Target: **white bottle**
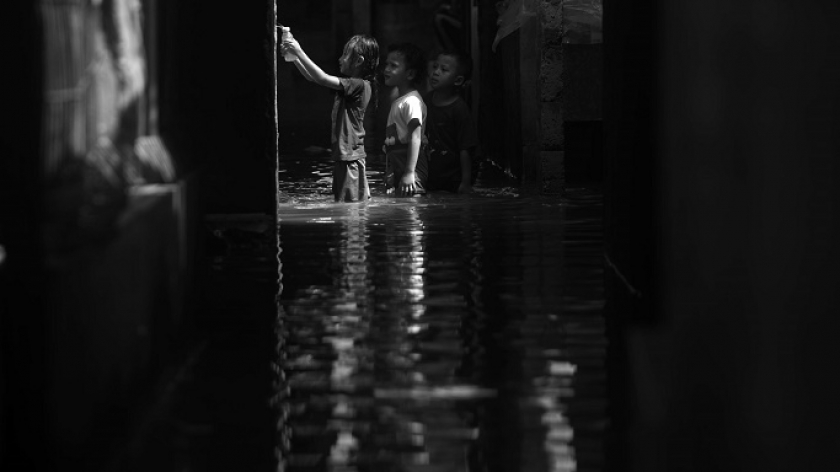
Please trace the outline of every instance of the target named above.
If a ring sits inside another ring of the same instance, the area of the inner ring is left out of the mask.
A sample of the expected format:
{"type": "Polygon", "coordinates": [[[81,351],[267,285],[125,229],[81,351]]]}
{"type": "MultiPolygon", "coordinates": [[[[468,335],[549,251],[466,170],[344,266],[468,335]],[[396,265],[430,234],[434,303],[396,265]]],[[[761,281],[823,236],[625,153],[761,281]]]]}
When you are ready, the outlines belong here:
{"type": "MultiPolygon", "coordinates": [[[[281,43],[287,40],[292,38],[292,35],[290,31],[290,27],[281,26],[281,43]]],[[[293,54],[286,52],[288,53],[284,53],[284,58],[286,62],[293,62],[297,59],[293,54]]]]}

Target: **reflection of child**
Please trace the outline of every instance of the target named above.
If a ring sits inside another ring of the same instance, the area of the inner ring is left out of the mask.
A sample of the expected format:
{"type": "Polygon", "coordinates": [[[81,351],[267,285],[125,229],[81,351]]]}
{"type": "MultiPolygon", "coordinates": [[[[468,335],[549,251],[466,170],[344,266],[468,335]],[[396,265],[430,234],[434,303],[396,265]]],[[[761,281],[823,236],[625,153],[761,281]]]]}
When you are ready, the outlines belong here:
{"type": "Polygon", "coordinates": [[[366,164],[364,117],[367,106],[375,89],[375,76],[379,61],[379,47],[375,39],[366,35],[355,35],[346,42],[342,55],[339,59],[340,72],[348,77],[337,77],[327,74],[310,59],[302,49],[297,40],[290,38],[283,42],[283,52],[292,54],[297,57],[295,64],[299,71],[309,80],[326,87],[336,90],[336,94],[332,114],[332,154],[335,161],[333,172],[333,192],[336,201],[355,201],[370,199],[370,191],[365,170],[366,164]]]}
{"type": "Polygon", "coordinates": [[[395,190],[398,196],[410,196],[424,193],[428,170],[424,147],[426,116],[426,107],[417,89],[418,84],[422,84],[426,68],[426,64],[423,51],[410,42],[389,46],[384,72],[384,85],[395,88],[397,98],[392,102],[387,121],[385,137],[386,167],[386,185],[389,192],[395,190]]]}
{"type": "Polygon", "coordinates": [[[472,65],[470,57],[464,53],[456,51],[443,51],[432,64],[429,82],[431,91],[425,98],[428,110],[428,121],[426,129],[429,142],[429,173],[428,190],[443,190],[460,193],[471,193],[475,175],[473,157],[478,142],[472,117],[468,106],[460,94],[470,76],[472,65]]]}

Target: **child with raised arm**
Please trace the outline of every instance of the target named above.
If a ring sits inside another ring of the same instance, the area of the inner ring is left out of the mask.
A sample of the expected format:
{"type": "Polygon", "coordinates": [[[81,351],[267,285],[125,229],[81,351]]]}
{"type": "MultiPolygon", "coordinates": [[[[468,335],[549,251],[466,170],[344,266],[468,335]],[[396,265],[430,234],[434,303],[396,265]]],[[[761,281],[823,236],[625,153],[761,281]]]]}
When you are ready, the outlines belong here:
{"type": "Polygon", "coordinates": [[[442,190],[462,194],[471,193],[475,175],[474,155],[477,144],[477,136],[471,113],[467,104],[461,95],[463,88],[469,80],[472,67],[472,60],[466,53],[454,50],[448,50],[440,53],[432,64],[429,80],[430,91],[425,97],[428,113],[428,120],[426,130],[429,143],[429,178],[427,187],[429,191],[442,190]]]}
{"type": "Polygon", "coordinates": [[[396,97],[392,103],[387,120],[385,136],[386,170],[385,180],[388,193],[396,192],[397,196],[411,196],[425,193],[425,187],[428,174],[428,165],[424,148],[425,142],[426,107],[417,89],[423,82],[427,65],[423,51],[411,43],[400,43],[389,47],[383,75],[385,85],[394,88],[396,97]]]}
{"type": "Polygon", "coordinates": [[[376,74],[379,61],[379,48],[376,39],[366,35],[355,35],[348,40],[339,59],[340,73],[346,77],[337,77],[327,74],[311,60],[294,37],[283,41],[282,48],[284,53],[290,53],[296,57],[295,66],[308,80],[336,91],[332,114],[332,128],[331,139],[332,155],[334,160],[332,190],[336,201],[366,201],[371,197],[366,172],[366,164],[364,116],[372,95],[376,107],[376,74]]]}

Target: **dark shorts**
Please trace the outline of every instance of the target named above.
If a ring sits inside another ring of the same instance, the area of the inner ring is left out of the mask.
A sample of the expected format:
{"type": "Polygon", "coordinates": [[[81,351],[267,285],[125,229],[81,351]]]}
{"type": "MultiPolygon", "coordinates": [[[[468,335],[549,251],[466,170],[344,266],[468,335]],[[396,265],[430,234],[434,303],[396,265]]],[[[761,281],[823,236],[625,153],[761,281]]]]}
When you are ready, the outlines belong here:
{"type": "Polygon", "coordinates": [[[370,197],[370,193],[368,181],[366,175],[365,158],[361,158],[353,161],[335,161],[333,171],[333,181],[332,186],[334,197],[336,202],[350,202],[367,201],[370,197]]]}

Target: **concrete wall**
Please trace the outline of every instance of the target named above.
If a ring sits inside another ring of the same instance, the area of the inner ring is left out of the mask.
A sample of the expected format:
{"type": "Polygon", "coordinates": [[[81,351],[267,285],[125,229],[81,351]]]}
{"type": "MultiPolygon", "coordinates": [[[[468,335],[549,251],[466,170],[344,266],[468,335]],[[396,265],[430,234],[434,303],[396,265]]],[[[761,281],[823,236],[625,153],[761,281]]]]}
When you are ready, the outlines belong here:
{"type": "Polygon", "coordinates": [[[480,6],[478,32],[481,68],[477,73],[481,81],[480,88],[479,134],[487,157],[519,180],[524,191],[549,194],[562,194],[564,184],[565,139],[564,129],[566,98],[569,94],[564,85],[563,9],[561,0],[527,0],[519,2],[509,2],[507,8],[523,12],[516,16],[518,27],[514,32],[502,38],[493,52],[491,45],[499,28],[496,24],[499,13],[485,4],[480,6]]]}
{"type": "Polygon", "coordinates": [[[540,93],[540,140],[538,180],[541,192],[547,194],[561,194],[564,187],[565,142],[564,127],[565,116],[563,97],[567,92],[562,79],[565,65],[564,50],[562,46],[563,32],[563,17],[562,0],[540,0],[539,5],[539,17],[542,31],[537,40],[542,44],[539,59],[540,93]]]}
{"type": "Polygon", "coordinates": [[[605,31],[607,96],[605,114],[609,169],[609,253],[618,270],[612,279],[611,319],[614,362],[625,362],[623,387],[614,390],[616,402],[629,398],[617,423],[622,429],[626,463],[615,464],[614,471],[835,470],[840,387],[826,361],[840,356],[834,337],[840,327],[836,314],[840,310],[836,214],[840,115],[836,110],[840,72],[826,61],[838,55],[837,8],[772,0],[692,2],[679,0],[664,2],[605,2],[605,31]]]}

